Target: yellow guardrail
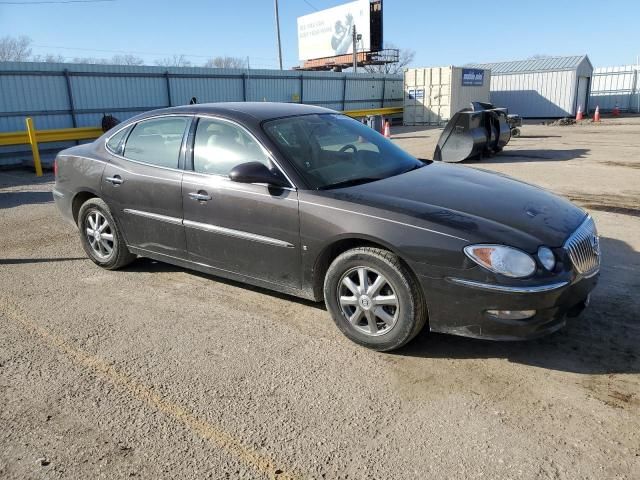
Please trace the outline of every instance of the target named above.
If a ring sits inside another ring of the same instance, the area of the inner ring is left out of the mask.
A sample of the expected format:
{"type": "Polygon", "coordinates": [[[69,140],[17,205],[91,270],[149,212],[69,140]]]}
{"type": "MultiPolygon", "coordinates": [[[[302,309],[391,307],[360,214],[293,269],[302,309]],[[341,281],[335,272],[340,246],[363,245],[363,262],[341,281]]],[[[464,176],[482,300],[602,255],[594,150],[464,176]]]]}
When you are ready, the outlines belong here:
{"type": "Polygon", "coordinates": [[[25,119],[26,127],[26,131],[22,131],[5,133],[0,133],[0,146],[22,145],[27,144],[31,146],[34,161],[34,165],[37,176],[42,176],[42,169],[39,152],[38,143],[78,140],[95,139],[102,135],[102,129],[90,127],[41,130],[35,130],[31,117],[25,119]]]}
{"type": "Polygon", "coordinates": [[[354,118],[359,118],[364,117],[370,115],[388,115],[399,114],[403,113],[403,107],[390,107],[386,108],[365,109],[355,110],[351,110],[343,111],[344,114],[354,118]]]}

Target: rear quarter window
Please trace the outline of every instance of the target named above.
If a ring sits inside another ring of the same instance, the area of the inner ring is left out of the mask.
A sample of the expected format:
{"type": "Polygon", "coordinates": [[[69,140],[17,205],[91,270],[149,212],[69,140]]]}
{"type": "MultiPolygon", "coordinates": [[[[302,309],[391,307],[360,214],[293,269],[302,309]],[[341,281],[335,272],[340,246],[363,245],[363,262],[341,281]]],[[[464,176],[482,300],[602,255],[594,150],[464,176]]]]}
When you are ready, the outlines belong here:
{"type": "Polygon", "coordinates": [[[110,137],[106,142],[106,146],[108,150],[115,154],[122,155],[123,140],[126,135],[130,130],[130,126],[126,128],[124,128],[110,137]]]}

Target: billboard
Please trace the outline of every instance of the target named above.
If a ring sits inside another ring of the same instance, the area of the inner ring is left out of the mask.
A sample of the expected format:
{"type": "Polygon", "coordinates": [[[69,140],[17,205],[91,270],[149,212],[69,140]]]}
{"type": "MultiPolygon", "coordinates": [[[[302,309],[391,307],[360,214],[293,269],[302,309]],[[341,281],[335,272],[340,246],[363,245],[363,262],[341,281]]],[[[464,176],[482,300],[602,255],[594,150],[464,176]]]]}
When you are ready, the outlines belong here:
{"type": "Polygon", "coordinates": [[[297,18],[299,60],[307,60],[349,54],[353,53],[353,45],[352,36],[354,27],[362,37],[357,46],[357,51],[371,51],[371,21],[370,17],[371,7],[371,0],[358,0],[297,18]]]}

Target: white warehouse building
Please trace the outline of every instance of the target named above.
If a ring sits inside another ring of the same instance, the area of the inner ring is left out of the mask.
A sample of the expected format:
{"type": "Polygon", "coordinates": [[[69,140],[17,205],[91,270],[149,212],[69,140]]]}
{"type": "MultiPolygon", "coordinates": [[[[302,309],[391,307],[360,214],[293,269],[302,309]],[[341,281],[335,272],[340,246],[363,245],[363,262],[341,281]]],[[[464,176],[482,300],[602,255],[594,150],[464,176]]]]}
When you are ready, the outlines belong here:
{"type": "Polygon", "coordinates": [[[582,56],[552,57],[518,61],[468,65],[469,67],[487,69],[491,70],[490,99],[494,105],[508,108],[510,113],[518,114],[526,118],[555,118],[575,115],[579,105],[585,113],[589,111],[589,94],[593,72],[593,67],[586,54],[582,56]]]}

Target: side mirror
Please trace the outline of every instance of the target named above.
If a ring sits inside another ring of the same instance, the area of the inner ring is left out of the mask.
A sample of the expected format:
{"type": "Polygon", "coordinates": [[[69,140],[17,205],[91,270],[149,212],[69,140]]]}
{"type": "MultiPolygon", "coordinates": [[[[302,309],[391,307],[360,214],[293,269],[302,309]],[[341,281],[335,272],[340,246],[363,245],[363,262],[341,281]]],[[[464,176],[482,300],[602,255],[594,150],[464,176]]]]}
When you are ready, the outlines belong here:
{"type": "Polygon", "coordinates": [[[290,187],[289,183],[285,180],[273,174],[263,163],[257,162],[248,162],[237,165],[229,173],[229,178],[233,181],[241,183],[263,183],[271,186],[284,187],[290,187]]]}

